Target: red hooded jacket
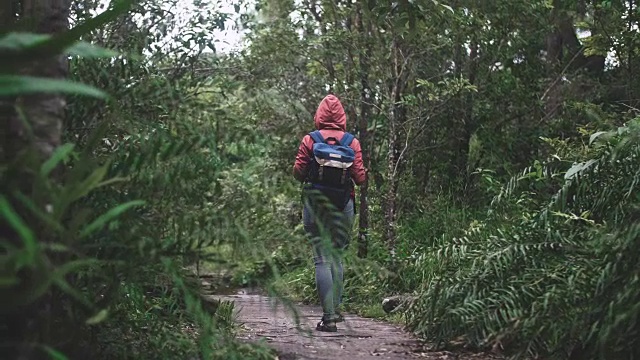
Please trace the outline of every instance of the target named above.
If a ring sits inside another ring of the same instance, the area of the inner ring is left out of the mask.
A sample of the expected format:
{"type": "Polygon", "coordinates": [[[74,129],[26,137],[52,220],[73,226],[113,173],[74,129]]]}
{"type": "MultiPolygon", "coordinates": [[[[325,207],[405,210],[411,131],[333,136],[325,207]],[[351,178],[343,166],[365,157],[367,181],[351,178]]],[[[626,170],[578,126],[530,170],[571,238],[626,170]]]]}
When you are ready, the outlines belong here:
{"type": "MultiPolygon", "coordinates": [[[[319,130],[324,138],[332,137],[340,139],[346,130],[346,114],[340,101],[335,95],[328,95],[321,101],[316,112],[314,120],[316,129],[319,130]]],[[[313,140],[308,133],[302,140],[298,150],[293,170],[293,174],[296,179],[301,182],[305,180],[309,170],[308,166],[311,162],[313,158],[312,152],[313,140]]],[[[358,139],[354,139],[350,146],[355,151],[355,159],[353,164],[350,169],[350,173],[351,177],[357,185],[363,184],[366,179],[366,172],[362,158],[361,146],[358,139]]]]}

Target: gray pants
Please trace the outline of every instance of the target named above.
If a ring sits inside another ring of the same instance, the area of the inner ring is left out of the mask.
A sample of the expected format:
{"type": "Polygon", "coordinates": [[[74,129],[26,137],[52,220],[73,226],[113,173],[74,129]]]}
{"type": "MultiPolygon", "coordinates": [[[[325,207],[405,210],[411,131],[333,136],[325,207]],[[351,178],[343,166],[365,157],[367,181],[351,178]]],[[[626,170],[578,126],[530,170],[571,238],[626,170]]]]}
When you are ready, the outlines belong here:
{"type": "Polygon", "coordinates": [[[317,220],[310,209],[305,207],[303,213],[303,221],[304,229],[310,237],[313,245],[315,269],[316,284],[325,319],[333,319],[335,316],[335,310],[341,304],[343,288],[343,267],[342,260],[343,252],[350,242],[350,236],[354,220],[354,203],[351,199],[342,212],[339,219],[342,223],[343,227],[342,231],[336,231],[328,226],[318,226],[317,220]]]}

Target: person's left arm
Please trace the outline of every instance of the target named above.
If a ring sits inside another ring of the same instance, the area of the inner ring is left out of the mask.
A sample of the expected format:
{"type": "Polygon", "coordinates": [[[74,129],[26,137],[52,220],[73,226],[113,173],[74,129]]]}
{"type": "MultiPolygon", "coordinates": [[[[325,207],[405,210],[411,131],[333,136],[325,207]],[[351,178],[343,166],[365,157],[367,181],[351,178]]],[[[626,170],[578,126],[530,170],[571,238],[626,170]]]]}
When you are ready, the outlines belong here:
{"type": "Polygon", "coordinates": [[[355,151],[355,157],[354,162],[351,168],[351,176],[354,181],[357,185],[361,185],[365,182],[366,178],[366,169],[365,169],[362,157],[362,152],[360,142],[355,138],[351,144],[351,148],[355,151]]]}

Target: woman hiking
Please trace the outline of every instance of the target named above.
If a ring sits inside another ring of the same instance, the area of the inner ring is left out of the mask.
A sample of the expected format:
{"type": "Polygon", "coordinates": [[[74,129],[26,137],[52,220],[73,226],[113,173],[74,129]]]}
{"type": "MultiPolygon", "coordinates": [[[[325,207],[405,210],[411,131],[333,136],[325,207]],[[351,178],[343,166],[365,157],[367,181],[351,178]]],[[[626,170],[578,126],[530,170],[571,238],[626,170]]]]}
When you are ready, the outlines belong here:
{"type": "Polygon", "coordinates": [[[294,177],[304,184],[303,197],[304,201],[303,222],[305,231],[311,239],[314,253],[315,273],[317,290],[323,310],[323,316],[316,329],[320,331],[337,332],[336,323],[344,320],[336,308],[341,304],[343,288],[343,276],[342,253],[349,244],[354,218],[354,202],[355,196],[354,183],[360,185],[365,182],[366,174],[362,159],[361,147],[359,141],[346,131],[346,114],[340,100],[334,95],[328,95],[320,102],[314,118],[316,131],[304,136],[298,150],[293,171],[294,177]]]}

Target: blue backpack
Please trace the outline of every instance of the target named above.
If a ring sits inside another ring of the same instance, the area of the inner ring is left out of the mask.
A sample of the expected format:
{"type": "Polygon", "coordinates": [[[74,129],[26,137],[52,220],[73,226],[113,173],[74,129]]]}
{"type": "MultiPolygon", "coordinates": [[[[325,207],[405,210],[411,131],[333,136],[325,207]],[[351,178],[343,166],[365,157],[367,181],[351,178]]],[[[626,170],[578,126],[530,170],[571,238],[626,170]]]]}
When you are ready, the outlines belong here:
{"type": "Polygon", "coordinates": [[[350,146],[354,138],[354,136],[346,131],[340,140],[330,137],[325,140],[319,131],[314,131],[309,134],[314,142],[312,150],[313,156],[307,180],[309,184],[308,189],[317,190],[327,197],[334,206],[342,211],[350,199],[353,186],[350,174],[350,170],[355,158],[355,152],[350,146]],[[331,144],[326,141],[333,140],[331,144]]]}

